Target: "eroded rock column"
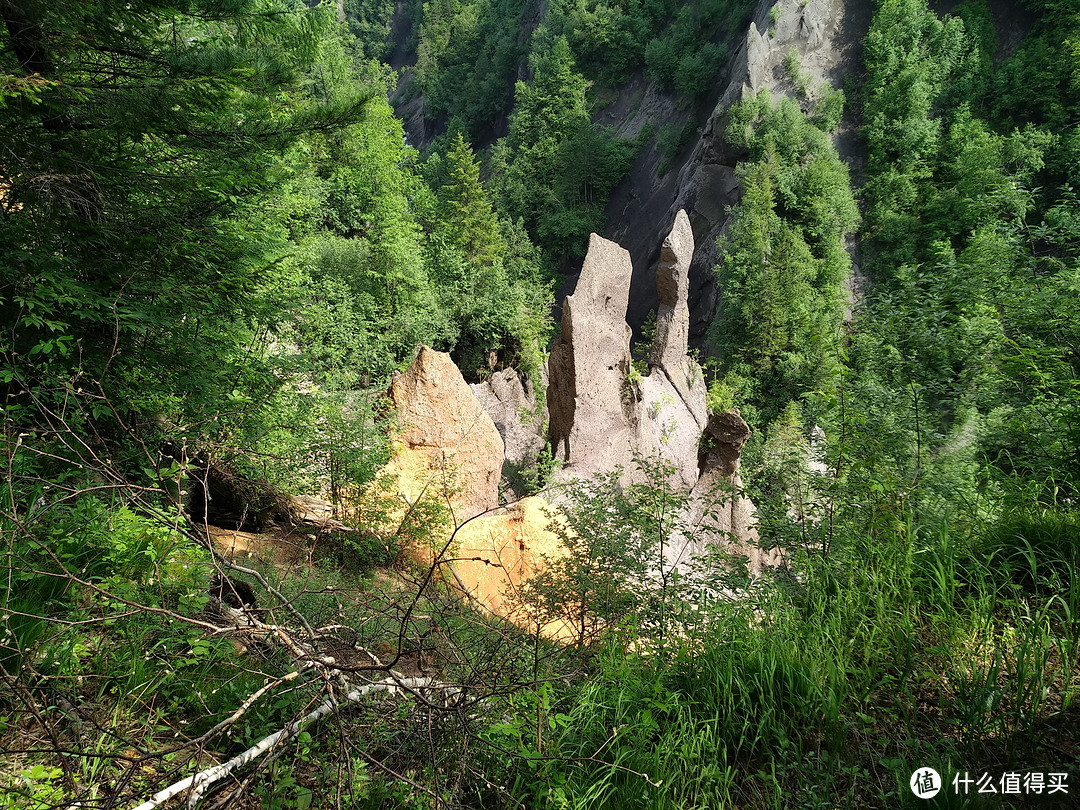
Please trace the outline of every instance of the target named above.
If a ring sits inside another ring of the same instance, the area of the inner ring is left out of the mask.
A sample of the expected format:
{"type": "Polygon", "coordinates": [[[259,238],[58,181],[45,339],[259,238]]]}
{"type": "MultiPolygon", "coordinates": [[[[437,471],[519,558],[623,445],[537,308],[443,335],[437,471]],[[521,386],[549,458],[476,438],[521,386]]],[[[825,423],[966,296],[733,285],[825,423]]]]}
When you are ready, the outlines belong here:
{"type": "Polygon", "coordinates": [[[402,424],[398,440],[403,446],[391,462],[392,471],[398,473],[402,492],[412,503],[430,488],[433,474],[438,477],[437,488],[445,486],[449,491],[455,519],[460,522],[497,506],[504,451],[503,441],[494,423],[464,379],[448,354],[422,347],[410,368],[392,379],[390,394],[402,424]]]}
{"type": "Polygon", "coordinates": [[[612,470],[619,466],[629,469],[632,465],[631,440],[633,433],[628,415],[633,397],[627,386],[631,360],[630,347],[631,331],[625,320],[633,265],[629,253],[617,244],[592,233],[587,254],[575,291],[564,300],[561,335],[549,358],[549,428],[555,456],[567,463],[561,477],[579,477],[612,470]]]}
{"type": "Polygon", "coordinates": [[[687,356],[690,312],[688,304],[689,286],[689,269],[694,251],[694,240],[690,222],[684,209],[677,212],[672,229],[662,244],[656,276],[658,300],[656,335],[650,358],[650,365],[671,373],[683,363],[687,356]]]}
{"type": "Polygon", "coordinates": [[[698,442],[707,421],[707,399],[704,378],[698,363],[687,355],[690,313],[688,304],[689,270],[695,247],[690,222],[684,210],[678,210],[671,231],[663,242],[656,274],[657,291],[660,303],[657,314],[657,329],[650,355],[650,375],[636,384],[640,400],[636,409],[637,447],[642,454],[661,458],[674,467],[677,484],[688,490],[694,486],[698,477],[698,442]]]}

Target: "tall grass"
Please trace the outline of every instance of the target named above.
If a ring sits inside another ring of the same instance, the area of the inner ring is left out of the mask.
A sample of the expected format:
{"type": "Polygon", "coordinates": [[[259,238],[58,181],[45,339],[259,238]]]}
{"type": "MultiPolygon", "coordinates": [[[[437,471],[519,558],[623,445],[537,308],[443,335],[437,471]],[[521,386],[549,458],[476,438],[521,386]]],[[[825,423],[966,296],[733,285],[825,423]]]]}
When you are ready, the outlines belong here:
{"type": "MultiPolygon", "coordinates": [[[[909,521],[895,525],[892,535],[851,533],[826,559],[802,559],[803,575],[760,588],[749,601],[729,605],[666,658],[608,649],[595,679],[561,696],[566,722],[553,727],[546,777],[528,783],[534,798],[573,808],[874,807],[920,806],[907,784],[914,769],[929,764],[951,780],[951,773],[1041,765],[1061,770],[1078,766],[1042,745],[1048,729],[1076,724],[1078,569],[1075,525],[1069,516],[1049,513],[1000,523],[980,535],[960,532],[944,521],[929,532],[909,521]]],[[[934,806],[980,806],[975,799],[942,792],[934,806]]]]}

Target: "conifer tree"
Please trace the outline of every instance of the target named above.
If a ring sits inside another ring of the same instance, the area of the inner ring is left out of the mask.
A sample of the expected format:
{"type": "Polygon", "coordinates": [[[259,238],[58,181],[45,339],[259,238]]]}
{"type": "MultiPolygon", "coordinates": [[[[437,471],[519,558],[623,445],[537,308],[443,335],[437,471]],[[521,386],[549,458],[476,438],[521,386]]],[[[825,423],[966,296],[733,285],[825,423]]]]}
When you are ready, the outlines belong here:
{"type": "Polygon", "coordinates": [[[451,241],[463,254],[469,262],[479,265],[488,265],[501,258],[505,252],[505,245],[499,230],[498,220],[480,180],[480,169],[470,146],[459,132],[446,156],[448,181],[442,188],[440,217],[451,241]]]}
{"type": "Polygon", "coordinates": [[[334,24],[327,8],[310,9],[284,0],[98,3],[83,0],[67,3],[1,1],[0,21],[0,128],[5,146],[0,159],[0,321],[9,325],[0,341],[0,377],[15,386],[60,389],[75,375],[100,387],[119,412],[159,413],[170,399],[212,409],[238,388],[257,333],[277,314],[264,292],[266,279],[280,267],[282,233],[263,202],[272,191],[282,152],[306,133],[336,129],[358,119],[366,96],[322,90],[318,102],[304,85],[334,24]]]}

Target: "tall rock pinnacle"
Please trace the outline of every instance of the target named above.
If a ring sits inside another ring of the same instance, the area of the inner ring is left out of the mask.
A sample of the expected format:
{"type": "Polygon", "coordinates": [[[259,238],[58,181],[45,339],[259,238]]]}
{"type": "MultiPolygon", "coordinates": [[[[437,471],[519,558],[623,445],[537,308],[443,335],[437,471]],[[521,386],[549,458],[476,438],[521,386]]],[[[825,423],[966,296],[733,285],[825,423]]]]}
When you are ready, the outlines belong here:
{"type": "Polygon", "coordinates": [[[683,363],[687,356],[690,312],[688,304],[689,284],[689,269],[694,251],[694,240],[688,216],[684,209],[679,209],[671,231],[663,242],[656,277],[659,306],[657,313],[656,334],[651,353],[650,365],[660,367],[670,375],[683,363]]]}
{"type": "Polygon", "coordinates": [[[627,395],[627,381],[631,365],[630,341],[631,331],[625,320],[632,272],[631,254],[617,244],[592,233],[587,254],[575,291],[565,299],[562,316],[561,338],[550,354],[548,398],[550,433],[555,457],[567,462],[567,472],[580,476],[611,470],[620,465],[627,466],[631,456],[631,424],[623,400],[627,395]]]}

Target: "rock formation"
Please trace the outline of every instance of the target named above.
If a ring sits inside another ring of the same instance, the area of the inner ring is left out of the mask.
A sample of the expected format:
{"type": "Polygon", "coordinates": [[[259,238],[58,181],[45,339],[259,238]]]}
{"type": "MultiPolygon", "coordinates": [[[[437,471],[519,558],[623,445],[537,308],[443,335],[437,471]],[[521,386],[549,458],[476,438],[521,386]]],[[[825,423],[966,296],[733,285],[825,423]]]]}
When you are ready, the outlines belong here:
{"type": "Polygon", "coordinates": [[[681,209],[677,212],[672,229],[662,244],[659,262],[656,273],[656,282],[659,305],[657,312],[656,334],[649,363],[671,374],[686,360],[688,345],[689,315],[688,299],[689,287],[689,265],[694,253],[694,238],[686,212],[681,209]]]}
{"type": "Polygon", "coordinates": [[[554,455],[566,463],[564,471],[571,478],[630,466],[633,430],[629,414],[633,402],[627,383],[631,366],[630,342],[631,332],[625,321],[632,268],[629,252],[616,244],[592,233],[587,255],[574,293],[566,297],[563,307],[560,341],[553,347],[549,360],[549,385],[547,394],[550,433],[554,455]]]}
{"type": "MultiPolygon", "coordinates": [[[[636,457],[662,460],[674,471],[669,483],[692,496],[684,522],[693,528],[685,540],[667,548],[668,563],[679,564],[713,544],[750,557],[753,573],[761,572],[763,554],[755,547],[754,505],[739,492],[738,458],[751,430],[736,413],[707,415],[705,382],[700,368],[688,354],[688,272],[695,242],[686,213],[680,210],[661,249],[656,278],[660,309],[648,376],[631,375],[630,330],[625,321],[631,266],[629,253],[617,245],[594,235],[575,293],[565,299],[561,339],[550,354],[547,393],[552,445],[566,464],[556,477],[562,484],[622,468],[622,484],[641,482],[646,475],[635,465],[636,457]]],[[[401,422],[398,449],[389,467],[406,502],[412,503],[433,485],[449,492],[457,531],[453,575],[458,585],[492,609],[503,610],[505,593],[562,550],[556,533],[550,529],[547,503],[535,497],[498,509],[498,490],[504,461],[521,465],[533,461],[545,441],[534,423],[521,417],[534,409],[528,386],[510,369],[470,388],[448,356],[424,347],[408,371],[394,378],[390,392],[401,422]]]]}
{"type": "Polygon", "coordinates": [[[492,419],[504,442],[506,462],[519,466],[533,462],[546,444],[547,405],[545,400],[538,403],[532,382],[510,367],[493,374],[483,382],[469,386],[492,419]]]}
{"type": "Polygon", "coordinates": [[[756,510],[752,502],[742,492],[743,485],[739,473],[741,451],[751,433],[750,428],[736,411],[711,415],[702,441],[701,476],[691,492],[691,502],[687,522],[699,528],[699,534],[686,550],[690,554],[701,553],[708,542],[736,555],[747,557],[749,575],[758,577],[766,565],[775,566],[781,563],[780,551],[776,549],[766,551],[757,546],[756,510]]]}
{"type": "MultiPolygon", "coordinates": [[[[711,114],[697,118],[698,136],[677,158],[667,172],[658,172],[660,151],[643,149],[627,180],[613,191],[606,210],[609,227],[604,235],[627,248],[634,258],[633,284],[627,320],[637,330],[657,304],[651,277],[661,236],[670,226],[678,209],[685,209],[697,244],[689,272],[690,341],[700,346],[717,304],[712,272],[717,259],[716,240],[730,226],[730,209],[740,201],[741,189],[734,168],[746,156],[725,142],[726,113],[732,103],[767,88],[776,96],[785,94],[797,97],[784,65],[786,54],[793,49],[799,54],[803,74],[815,82],[829,81],[838,86],[843,73],[857,74],[857,53],[868,28],[873,5],[847,3],[837,0],[760,0],[753,13],[754,22],[732,42],[732,56],[721,79],[727,83],[714,94],[717,102],[711,114]],[[779,6],[774,22],[772,8],[779,6]]],[[[630,98],[614,112],[621,112],[631,98],[643,99],[632,116],[600,118],[600,122],[616,126],[619,137],[632,138],[645,126],[667,124],[679,112],[658,102],[648,106],[654,88],[629,85],[626,93],[630,98]]],[[[854,134],[843,129],[834,136],[842,158],[860,161],[862,148],[854,134]]]]}
{"type": "Polygon", "coordinates": [[[398,474],[403,494],[412,502],[438,477],[437,485],[449,489],[456,522],[460,522],[498,506],[498,494],[504,454],[503,441],[494,423],[465,381],[448,354],[422,347],[410,368],[393,379],[390,394],[402,424],[398,440],[402,444],[391,463],[391,471],[398,474]]]}
{"type": "Polygon", "coordinates": [[[687,489],[693,487],[698,478],[698,443],[707,417],[705,384],[701,370],[693,360],[686,358],[686,362],[670,377],[658,368],[636,384],[635,388],[640,398],[636,412],[636,430],[634,448],[641,456],[661,459],[674,468],[674,485],[687,489]]]}
{"type": "Polygon", "coordinates": [[[635,466],[635,457],[664,461],[674,471],[669,484],[690,493],[691,501],[683,522],[693,530],[682,542],[674,541],[665,551],[668,564],[678,565],[699,554],[710,544],[749,558],[751,571],[757,575],[767,559],[756,545],[755,506],[742,493],[738,458],[751,430],[736,412],[708,415],[705,381],[699,365],[688,355],[689,309],[689,265],[694,252],[694,238],[687,214],[680,209],[661,248],[656,274],[658,300],[657,331],[650,355],[650,372],[647,377],[631,376],[625,311],[629,256],[620,247],[593,235],[580,281],[565,305],[562,337],[551,356],[548,393],[552,440],[567,464],[556,478],[562,483],[623,467],[622,484],[641,482],[645,475],[635,466]]]}
{"type": "MultiPolygon", "coordinates": [[[[393,379],[390,393],[401,424],[395,454],[384,472],[393,476],[402,500],[400,513],[390,520],[402,520],[408,503],[414,503],[424,494],[448,492],[454,512],[454,525],[447,527],[445,538],[433,538],[438,546],[455,531],[452,548],[453,563],[439,568],[450,584],[458,586],[489,609],[505,614],[513,606],[506,603],[506,595],[540,567],[545,559],[560,556],[562,545],[549,520],[549,505],[540,497],[527,498],[506,507],[498,508],[498,487],[506,450],[499,431],[448,355],[423,347],[409,370],[393,379]]],[[[513,371],[493,375],[483,396],[511,415],[527,398],[520,380],[513,371]]],[[[432,560],[430,548],[413,548],[412,553],[427,564],[432,560]]],[[[551,636],[559,636],[558,627],[544,628],[551,636]]]]}
{"type": "Polygon", "coordinates": [[[737,412],[729,411],[711,415],[706,430],[706,439],[703,443],[703,450],[702,470],[715,473],[731,482],[739,471],[741,451],[751,433],[750,428],[737,412]]]}
{"type": "Polygon", "coordinates": [[[629,332],[625,319],[631,260],[625,250],[593,234],[579,283],[564,305],[562,336],[550,355],[548,397],[551,439],[557,456],[567,463],[555,478],[562,483],[621,468],[624,485],[643,480],[634,457],[659,459],[674,468],[673,484],[689,491],[699,479],[698,444],[707,423],[706,388],[700,367],[688,354],[689,308],[689,264],[694,251],[694,239],[687,215],[680,210],[663,245],[655,279],[661,303],[648,376],[631,375],[629,332]]]}
{"type": "Polygon", "coordinates": [[[635,421],[637,428],[636,450],[641,454],[660,458],[674,467],[678,484],[687,490],[693,487],[698,478],[697,448],[707,418],[706,389],[702,372],[696,361],[688,356],[689,310],[688,306],[689,266],[694,250],[694,239],[686,212],[679,210],[670,234],[664,240],[656,273],[656,283],[660,305],[657,315],[657,329],[651,352],[649,376],[638,382],[636,388],[639,398],[635,421]]]}

